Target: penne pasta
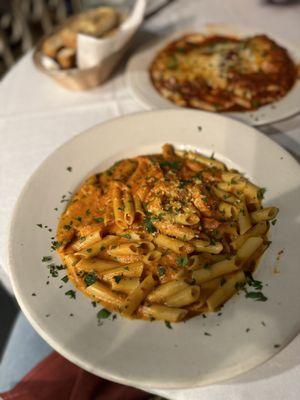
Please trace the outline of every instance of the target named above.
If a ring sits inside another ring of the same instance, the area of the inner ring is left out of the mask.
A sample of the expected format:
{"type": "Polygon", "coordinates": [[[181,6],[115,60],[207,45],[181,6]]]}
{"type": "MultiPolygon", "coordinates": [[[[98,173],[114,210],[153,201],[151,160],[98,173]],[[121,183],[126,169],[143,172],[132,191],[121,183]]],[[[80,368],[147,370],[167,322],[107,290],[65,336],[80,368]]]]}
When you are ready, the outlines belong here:
{"type": "Polygon", "coordinates": [[[86,293],[92,296],[92,298],[96,300],[96,301],[100,301],[110,308],[115,309],[120,309],[124,302],[124,298],[121,294],[114,292],[111,290],[101,282],[98,282],[86,287],[85,290],[86,293]]]}
{"type": "Polygon", "coordinates": [[[239,286],[245,283],[245,276],[243,271],[238,271],[237,273],[233,274],[227,278],[225,283],[214,292],[207,300],[207,304],[210,311],[214,311],[215,310],[222,305],[237,292],[239,286]]]}
{"type": "Polygon", "coordinates": [[[119,278],[126,277],[130,278],[137,277],[141,277],[143,270],[143,264],[138,262],[139,263],[135,263],[124,266],[118,266],[108,270],[106,270],[99,272],[99,276],[105,281],[111,282],[110,281],[112,280],[116,277],[121,277],[119,278]]]}
{"type": "Polygon", "coordinates": [[[238,250],[235,257],[236,263],[241,267],[245,262],[263,243],[263,239],[260,237],[249,237],[245,242],[238,250]]]}
{"type": "Polygon", "coordinates": [[[162,233],[165,235],[171,236],[184,241],[189,241],[193,239],[195,237],[196,233],[194,230],[185,226],[174,224],[163,222],[153,222],[154,226],[162,233]]]}
{"type": "Polygon", "coordinates": [[[147,296],[147,300],[148,300],[155,303],[162,303],[169,297],[177,293],[181,290],[188,287],[189,285],[182,280],[173,280],[163,284],[162,284],[158,286],[147,296]]]}
{"type": "Polygon", "coordinates": [[[117,236],[109,235],[103,239],[96,242],[88,247],[74,253],[77,256],[85,258],[90,258],[94,257],[103,251],[105,251],[107,248],[109,246],[116,242],[119,238],[117,236]]]}
{"type": "Polygon", "coordinates": [[[198,285],[199,284],[200,284],[211,280],[220,276],[228,274],[235,271],[239,269],[239,267],[235,264],[234,259],[230,259],[228,260],[224,260],[211,265],[206,267],[192,272],[192,277],[198,285]]]}
{"type": "Polygon", "coordinates": [[[194,286],[189,286],[185,288],[174,294],[166,299],[165,304],[170,307],[183,307],[191,304],[198,300],[200,295],[200,287],[196,285],[192,285],[194,286]]]}
{"type": "Polygon", "coordinates": [[[246,233],[251,227],[252,226],[250,217],[246,206],[245,203],[243,203],[240,209],[238,220],[239,230],[240,235],[242,235],[246,233]]]}
{"type": "Polygon", "coordinates": [[[268,229],[268,224],[264,221],[258,223],[251,228],[243,235],[238,236],[238,237],[231,242],[231,247],[232,245],[233,249],[238,250],[245,242],[248,238],[253,237],[263,236],[267,233],[268,229]]]}
{"type": "Polygon", "coordinates": [[[245,178],[242,173],[227,168],[223,162],[194,152],[178,150],[168,143],[163,148],[162,154],[141,155],[116,162],[107,170],[89,177],[78,189],[67,206],[59,221],[56,238],[52,243],[52,249],[56,249],[66,267],[71,282],[86,295],[110,310],[115,310],[125,317],[176,322],[207,312],[216,310],[237,291],[238,286],[245,282],[245,273],[254,272],[259,259],[270,244],[267,237],[270,225],[268,221],[276,217],[278,211],[277,207],[264,207],[262,203],[264,191],[245,178]]]}
{"type": "Polygon", "coordinates": [[[146,298],[149,292],[155,287],[156,283],[157,282],[153,279],[152,275],[148,275],[128,296],[125,301],[122,310],[122,314],[126,315],[127,316],[131,316],[137,309],[140,305],[142,301],[146,298]]]}
{"type": "Polygon", "coordinates": [[[142,307],[140,311],[141,315],[145,318],[152,318],[156,320],[159,320],[171,322],[178,322],[182,320],[186,317],[188,311],[184,309],[167,307],[167,306],[155,304],[151,304],[153,305],[147,305],[142,307]]]}
{"type": "Polygon", "coordinates": [[[100,239],[101,239],[99,230],[97,230],[85,236],[83,236],[77,240],[77,241],[72,244],[72,248],[76,251],[80,251],[90,247],[94,244],[100,241],[100,239]]]}
{"type": "Polygon", "coordinates": [[[90,272],[94,271],[98,273],[100,273],[106,270],[120,266],[122,266],[117,262],[116,262],[109,260],[101,260],[96,258],[90,259],[86,259],[82,258],[77,264],[77,270],[80,271],[90,272]]]}
{"type": "Polygon", "coordinates": [[[152,265],[152,264],[156,263],[160,260],[162,253],[160,251],[154,250],[150,252],[143,256],[143,262],[146,264],[152,265]]]}
{"type": "Polygon", "coordinates": [[[126,224],[131,226],[135,218],[135,213],[133,200],[131,194],[130,195],[129,191],[124,191],[123,197],[124,209],[124,219],[126,224]]]}
{"type": "Polygon", "coordinates": [[[192,241],[192,243],[194,246],[196,250],[196,251],[201,252],[214,254],[218,254],[222,251],[223,247],[222,243],[218,242],[216,242],[213,244],[203,240],[196,240],[192,241]]]}
{"type": "Polygon", "coordinates": [[[125,220],[124,211],[124,204],[122,200],[122,196],[120,187],[116,184],[114,184],[112,190],[112,195],[113,211],[116,225],[120,227],[120,228],[124,228],[128,226],[125,220]]]}
{"type": "Polygon", "coordinates": [[[128,295],[129,294],[135,289],[138,287],[139,283],[140,283],[139,278],[130,278],[122,277],[119,279],[112,279],[110,280],[111,286],[114,291],[116,291],[124,293],[128,295]]]}
{"type": "Polygon", "coordinates": [[[181,151],[177,150],[175,153],[180,156],[186,158],[193,160],[194,160],[211,168],[214,167],[221,170],[225,170],[225,164],[213,158],[210,158],[198,153],[181,151]]]}
{"type": "Polygon", "coordinates": [[[195,248],[192,244],[182,241],[177,239],[171,238],[165,235],[158,234],[154,239],[154,242],[160,247],[166,248],[171,250],[178,254],[187,254],[193,252],[195,248]]]}
{"type": "Polygon", "coordinates": [[[140,220],[145,216],[145,213],[143,209],[142,203],[140,199],[137,195],[133,195],[133,199],[134,203],[135,213],[136,217],[140,220]]]}
{"type": "Polygon", "coordinates": [[[255,223],[261,222],[264,221],[268,221],[274,219],[277,215],[279,210],[275,207],[266,207],[268,208],[263,208],[259,210],[255,211],[250,214],[251,218],[251,220],[255,223]]]}

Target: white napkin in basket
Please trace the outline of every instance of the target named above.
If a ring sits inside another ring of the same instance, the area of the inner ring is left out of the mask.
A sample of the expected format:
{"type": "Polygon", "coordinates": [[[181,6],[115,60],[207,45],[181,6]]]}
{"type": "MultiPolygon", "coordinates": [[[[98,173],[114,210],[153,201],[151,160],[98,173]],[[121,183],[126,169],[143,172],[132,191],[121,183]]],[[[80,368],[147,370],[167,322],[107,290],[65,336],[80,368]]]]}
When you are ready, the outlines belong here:
{"type": "Polygon", "coordinates": [[[120,26],[115,34],[110,37],[104,38],[97,38],[83,34],[78,34],[77,39],[77,64],[80,69],[90,68],[100,64],[102,60],[121,49],[130,39],[139,27],[143,20],[146,4],[146,0],[137,0],[132,11],[126,20],[120,26]]]}

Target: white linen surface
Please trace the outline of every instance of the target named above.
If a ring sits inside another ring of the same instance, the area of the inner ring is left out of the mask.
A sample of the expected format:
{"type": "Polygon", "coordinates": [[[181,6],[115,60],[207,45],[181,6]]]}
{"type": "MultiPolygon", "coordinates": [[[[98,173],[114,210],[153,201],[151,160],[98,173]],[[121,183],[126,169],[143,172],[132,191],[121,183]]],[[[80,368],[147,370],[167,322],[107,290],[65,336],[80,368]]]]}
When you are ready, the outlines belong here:
{"type": "MultiPolygon", "coordinates": [[[[0,238],[0,278],[6,287],[11,289],[6,272],[7,268],[6,259],[7,231],[14,204],[23,185],[41,162],[60,145],[80,132],[100,122],[125,114],[142,110],[138,103],[132,98],[125,82],[123,69],[103,86],[87,92],[70,92],[36,70],[32,62],[32,53],[29,53],[10,71],[0,84],[0,238]]],[[[227,22],[242,26],[257,27],[270,34],[275,34],[292,43],[300,48],[300,5],[284,6],[268,6],[261,0],[178,0],[144,25],[144,30],[157,34],[183,28],[191,25],[200,29],[206,22],[227,22]]],[[[170,391],[154,390],[152,391],[173,400],[246,400],[251,399],[298,400],[300,395],[300,337],[298,336],[286,349],[262,366],[239,377],[224,383],[197,389],[170,391]]],[[[300,161],[300,115],[285,121],[261,128],[263,132],[289,150],[300,161]]]]}

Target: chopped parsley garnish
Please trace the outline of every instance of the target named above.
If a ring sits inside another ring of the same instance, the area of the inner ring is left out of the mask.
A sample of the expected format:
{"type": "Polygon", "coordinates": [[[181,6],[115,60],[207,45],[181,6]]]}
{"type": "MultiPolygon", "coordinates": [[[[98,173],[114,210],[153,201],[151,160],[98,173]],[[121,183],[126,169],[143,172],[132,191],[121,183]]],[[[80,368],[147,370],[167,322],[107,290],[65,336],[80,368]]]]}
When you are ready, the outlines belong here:
{"type": "Polygon", "coordinates": [[[156,229],[151,220],[151,218],[144,218],[144,223],[145,229],[146,229],[148,233],[155,233],[156,231],[156,229]]]}
{"type": "Polygon", "coordinates": [[[65,295],[69,297],[71,299],[76,299],[76,292],[73,290],[67,290],[69,291],[65,292],[65,295]]]}
{"type": "Polygon", "coordinates": [[[69,172],[72,172],[72,168],[73,167],[69,166],[65,169],[69,172]]]}
{"type": "Polygon", "coordinates": [[[97,305],[98,304],[94,301],[91,302],[91,303],[93,307],[96,307],[97,305]]]}
{"type": "Polygon", "coordinates": [[[123,234],[120,236],[127,239],[131,239],[131,235],[129,234],[123,234]]]}
{"type": "Polygon", "coordinates": [[[122,278],[122,275],[117,275],[113,277],[114,281],[118,284],[119,284],[122,278]]]}
{"type": "Polygon", "coordinates": [[[275,220],[271,221],[271,223],[274,227],[275,223],[276,225],[277,219],[273,219],[275,220]]]}
{"type": "Polygon", "coordinates": [[[88,208],[85,213],[88,217],[89,216],[91,212],[90,211],[88,208]]]}
{"type": "Polygon", "coordinates": [[[158,273],[159,278],[160,277],[164,275],[165,273],[165,268],[161,266],[160,265],[157,269],[158,273]]]}
{"type": "Polygon", "coordinates": [[[245,297],[248,298],[254,299],[255,301],[259,301],[263,302],[267,301],[267,297],[261,292],[247,292],[245,297]]]}
{"type": "Polygon", "coordinates": [[[111,312],[104,308],[102,308],[97,314],[98,321],[100,322],[101,319],[107,319],[111,314],[111,312]]]}
{"type": "Polygon", "coordinates": [[[274,347],[275,348],[279,348],[280,346],[280,344],[274,344],[273,348],[274,347]]]}
{"type": "Polygon", "coordinates": [[[160,163],[160,167],[167,167],[175,170],[179,170],[181,167],[181,162],[179,161],[169,161],[165,160],[161,162],[160,163]]]}
{"type": "Polygon", "coordinates": [[[172,56],[169,60],[167,65],[168,69],[174,70],[178,68],[178,61],[176,57],[174,56],[176,55],[172,55],[172,56]]]}
{"type": "Polygon", "coordinates": [[[60,279],[65,283],[67,283],[69,279],[68,276],[69,275],[66,275],[62,278],[60,279]]]}
{"type": "Polygon", "coordinates": [[[97,281],[97,277],[92,271],[91,273],[87,273],[84,278],[84,281],[87,286],[89,286],[93,284],[97,281]]]}
{"type": "Polygon", "coordinates": [[[54,250],[58,249],[61,245],[63,243],[54,240],[54,241],[51,242],[51,249],[54,250]]]}
{"type": "Polygon", "coordinates": [[[59,211],[58,210],[57,206],[56,208],[54,208],[55,211],[59,211]]]}
{"type": "Polygon", "coordinates": [[[100,217],[95,217],[94,220],[95,222],[100,223],[104,222],[104,218],[100,217]]]}
{"type": "Polygon", "coordinates": [[[213,336],[208,332],[204,332],[204,335],[207,336],[213,336]]]}
{"type": "Polygon", "coordinates": [[[43,227],[42,224],[35,224],[39,227],[42,228],[43,227]]]}
{"type": "Polygon", "coordinates": [[[90,248],[86,249],[87,252],[90,253],[92,252],[92,248],[90,248]]]}
{"type": "Polygon", "coordinates": [[[246,330],[247,334],[250,330],[250,328],[247,328],[246,330]]]}
{"type": "Polygon", "coordinates": [[[173,329],[170,322],[169,321],[165,321],[165,324],[168,329],[173,329]]]}
{"type": "Polygon", "coordinates": [[[35,297],[36,295],[36,293],[32,293],[31,295],[35,297]]]}
{"type": "Polygon", "coordinates": [[[203,265],[204,270],[205,269],[209,269],[210,267],[210,265],[206,263],[203,265]]]}
{"type": "Polygon", "coordinates": [[[186,256],[178,256],[176,259],[176,264],[179,266],[184,267],[188,265],[188,257],[186,256]]]}
{"type": "Polygon", "coordinates": [[[52,257],[50,256],[44,256],[43,255],[42,262],[48,262],[52,260],[52,257]]]}
{"type": "Polygon", "coordinates": [[[261,321],[262,326],[266,327],[266,323],[263,321],[261,321]]]}
{"type": "Polygon", "coordinates": [[[66,224],[66,226],[65,224],[63,228],[68,231],[70,231],[72,227],[70,226],[72,225],[66,224]]]}
{"type": "Polygon", "coordinates": [[[82,217],[79,216],[75,218],[77,221],[81,222],[82,221],[82,217]]]}
{"type": "Polygon", "coordinates": [[[265,191],[266,193],[266,188],[260,188],[259,190],[258,188],[257,195],[257,199],[258,199],[262,200],[264,197],[265,191]]]}

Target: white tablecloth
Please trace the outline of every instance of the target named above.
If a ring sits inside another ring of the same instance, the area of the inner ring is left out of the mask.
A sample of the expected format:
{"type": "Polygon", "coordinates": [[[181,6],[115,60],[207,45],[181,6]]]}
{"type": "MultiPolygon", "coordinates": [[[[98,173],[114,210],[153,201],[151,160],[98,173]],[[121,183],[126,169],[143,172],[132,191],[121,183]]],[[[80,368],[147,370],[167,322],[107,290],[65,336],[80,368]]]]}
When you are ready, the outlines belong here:
{"type": "MultiPolygon", "coordinates": [[[[29,53],[10,71],[0,84],[0,278],[6,286],[10,286],[7,277],[5,255],[7,243],[7,229],[14,204],[22,187],[31,174],[45,158],[59,146],[79,132],[105,120],[142,109],[131,96],[125,82],[123,68],[107,83],[101,87],[88,92],[76,93],[65,90],[35,69],[32,62],[32,54],[29,53]]],[[[190,26],[201,28],[205,22],[225,22],[252,27],[257,27],[268,33],[273,33],[292,43],[300,48],[300,4],[287,7],[281,6],[268,6],[261,0],[178,0],[144,25],[144,30],[157,34],[190,26]]],[[[268,362],[252,371],[226,383],[185,391],[156,391],[169,399],[192,400],[234,400],[249,399],[295,400],[300,398],[300,337],[297,337],[285,350],[268,362]]],[[[300,115],[291,119],[260,129],[289,150],[296,158],[300,159],[300,115]]]]}

